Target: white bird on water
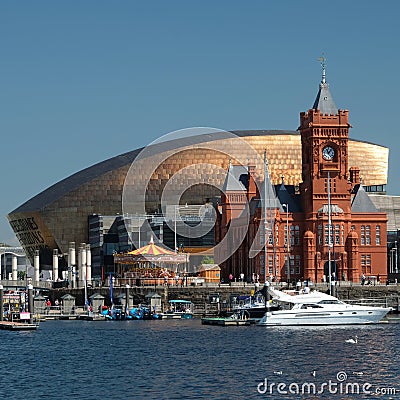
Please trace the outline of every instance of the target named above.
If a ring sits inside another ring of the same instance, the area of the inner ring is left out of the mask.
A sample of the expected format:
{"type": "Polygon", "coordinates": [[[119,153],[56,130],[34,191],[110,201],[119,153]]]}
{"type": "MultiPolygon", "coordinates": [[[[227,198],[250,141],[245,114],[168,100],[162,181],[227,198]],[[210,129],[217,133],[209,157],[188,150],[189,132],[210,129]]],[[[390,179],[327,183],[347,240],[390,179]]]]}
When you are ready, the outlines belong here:
{"type": "Polygon", "coordinates": [[[358,336],[356,335],[354,339],[352,338],[345,340],[346,343],[350,343],[357,344],[358,342],[358,336]]]}
{"type": "Polygon", "coordinates": [[[353,374],[358,376],[362,376],[363,374],[363,372],[358,372],[354,371],[353,374]]]}
{"type": "Polygon", "coordinates": [[[281,371],[274,371],[273,373],[277,375],[281,375],[284,373],[281,371]]]}

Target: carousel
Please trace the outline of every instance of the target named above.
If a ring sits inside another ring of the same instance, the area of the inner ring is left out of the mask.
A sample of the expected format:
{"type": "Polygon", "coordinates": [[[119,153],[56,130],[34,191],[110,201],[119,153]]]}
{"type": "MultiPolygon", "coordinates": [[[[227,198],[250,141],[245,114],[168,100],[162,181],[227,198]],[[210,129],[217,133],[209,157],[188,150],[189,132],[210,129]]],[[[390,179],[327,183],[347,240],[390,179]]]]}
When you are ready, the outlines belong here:
{"type": "Polygon", "coordinates": [[[118,253],[114,255],[114,262],[117,268],[118,274],[125,283],[131,285],[133,283],[137,285],[151,285],[174,284],[180,284],[187,270],[189,261],[189,253],[176,253],[170,250],[155,244],[152,238],[148,245],[126,253],[118,253]]]}

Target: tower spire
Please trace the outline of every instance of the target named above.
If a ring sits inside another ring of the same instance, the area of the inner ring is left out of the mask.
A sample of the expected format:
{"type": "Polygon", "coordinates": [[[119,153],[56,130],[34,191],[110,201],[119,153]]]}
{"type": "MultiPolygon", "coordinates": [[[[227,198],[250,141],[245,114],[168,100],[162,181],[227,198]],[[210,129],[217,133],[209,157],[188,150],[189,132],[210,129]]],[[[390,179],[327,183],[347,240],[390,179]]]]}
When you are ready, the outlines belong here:
{"type": "Polygon", "coordinates": [[[324,53],[322,53],[322,56],[317,59],[321,62],[322,74],[322,78],[321,83],[325,84],[326,82],[326,59],[324,55],[324,53]]]}
{"type": "Polygon", "coordinates": [[[319,85],[319,90],[313,106],[312,108],[315,110],[319,110],[322,114],[334,115],[337,114],[338,110],[330,92],[328,83],[326,83],[326,59],[323,53],[318,59],[321,63],[322,71],[322,77],[321,82],[319,85]]]}

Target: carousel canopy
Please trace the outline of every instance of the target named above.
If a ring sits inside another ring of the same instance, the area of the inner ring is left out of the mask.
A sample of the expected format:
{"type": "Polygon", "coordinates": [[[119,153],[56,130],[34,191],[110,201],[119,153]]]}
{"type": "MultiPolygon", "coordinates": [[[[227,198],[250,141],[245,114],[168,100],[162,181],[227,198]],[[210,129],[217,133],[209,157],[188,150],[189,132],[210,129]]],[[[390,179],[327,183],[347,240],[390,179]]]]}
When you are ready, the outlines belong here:
{"type": "Polygon", "coordinates": [[[177,264],[184,263],[189,261],[189,253],[176,253],[170,250],[155,244],[151,238],[151,240],[148,245],[144,246],[140,248],[126,253],[118,254],[114,254],[114,262],[119,263],[132,264],[142,262],[148,262],[156,264],[177,264]]]}
{"type": "Polygon", "coordinates": [[[172,251],[160,246],[155,245],[153,241],[149,241],[151,242],[147,245],[140,248],[127,253],[125,254],[132,255],[149,255],[153,256],[164,255],[174,255],[176,254],[172,251]]]}

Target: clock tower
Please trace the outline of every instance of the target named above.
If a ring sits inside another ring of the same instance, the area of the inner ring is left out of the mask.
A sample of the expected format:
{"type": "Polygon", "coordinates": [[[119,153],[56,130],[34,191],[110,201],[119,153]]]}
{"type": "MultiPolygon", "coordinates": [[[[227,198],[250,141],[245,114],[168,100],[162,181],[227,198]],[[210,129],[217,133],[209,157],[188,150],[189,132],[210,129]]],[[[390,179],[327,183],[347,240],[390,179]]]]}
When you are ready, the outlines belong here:
{"type": "Polygon", "coordinates": [[[304,277],[320,282],[323,276],[348,274],[347,255],[345,244],[345,238],[351,228],[351,193],[352,185],[349,178],[348,155],[348,140],[349,130],[351,126],[348,121],[348,110],[341,110],[336,107],[326,82],[325,59],[322,57],[322,78],[317,96],[312,109],[300,114],[300,130],[302,147],[302,182],[300,186],[301,199],[304,216],[304,224],[305,234],[303,254],[304,266],[304,277]]]}
{"type": "Polygon", "coordinates": [[[300,129],[302,148],[302,180],[301,189],[303,209],[309,219],[322,207],[327,204],[328,194],[328,177],[329,177],[332,202],[342,209],[346,213],[350,213],[351,202],[348,161],[348,138],[350,125],[348,121],[348,110],[338,110],[333,100],[326,82],[325,67],[325,60],[322,59],[322,78],[317,96],[312,109],[300,114],[300,129]]]}

